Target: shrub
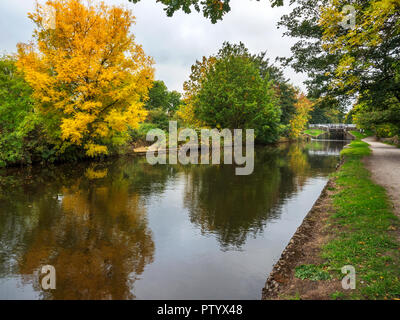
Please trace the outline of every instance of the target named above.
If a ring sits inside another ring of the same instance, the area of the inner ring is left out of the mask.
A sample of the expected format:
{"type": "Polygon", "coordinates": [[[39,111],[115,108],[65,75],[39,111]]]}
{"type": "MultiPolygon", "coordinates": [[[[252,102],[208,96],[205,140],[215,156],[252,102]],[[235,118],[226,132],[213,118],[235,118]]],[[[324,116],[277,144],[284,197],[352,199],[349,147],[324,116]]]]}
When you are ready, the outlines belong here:
{"type": "Polygon", "coordinates": [[[31,90],[28,84],[24,81],[23,76],[16,67],[14,58],[7,56],[0,57],[0,166],[4,166],[15,163],[30,162],[30,158],[28,150],[30,143],[24,140],[29,138],[30,131],[34,129],[34,118],[31,96],[31,90]]]}
{"type": "Polygon", "coordinates": [[[135,142],[145,142],[146,140],[146,136],[149,130],[156,129],[160,128],[157,125],[153,123],[149,123],[145,122],[147,123],[142,123],[140,124],[138,129],[131,129],[130,132],[131,137],[134,143],[135,142]]]}
{"type": "Polygon", "coordinates": [[[323,280],[327,280],[331,278],[331,277],[328,271],[324,270],[322,266],[312,265],[301,265],[295,268],[295,277],[304,280],[304,279],[308,279],[314,281],[323,280]]]}
{"type": "Polygon", "coordinates": [[[384,123],[386,124],[381,124],[376,126],[376,135],[380,138],[390,138],[395,136],[399,134],[399,127],[393,124],[389,123],[384,123]]]}

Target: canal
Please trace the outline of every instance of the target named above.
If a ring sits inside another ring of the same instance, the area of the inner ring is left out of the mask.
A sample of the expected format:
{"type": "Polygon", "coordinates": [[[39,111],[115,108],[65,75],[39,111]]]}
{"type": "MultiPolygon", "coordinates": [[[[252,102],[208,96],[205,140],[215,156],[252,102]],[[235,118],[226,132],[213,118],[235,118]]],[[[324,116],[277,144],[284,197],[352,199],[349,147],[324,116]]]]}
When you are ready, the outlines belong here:
{"type": "Polygon", "coordinates": [[[85,163],[40,167],[4,169],[0,171],[0,299],[259,299],[266,279],[274,264],[307,213],[311,208],[337,165],[340,151],[346,142],[314,141],[306,143],[285,144],[274,147],[256,148],[254,174],[247,176],[235,176],[234,165],[149,165],[144,157],[112,159],[101,163],[85,163]],[[43,291],[40,285],[41,267],[45,265],[53,265],[56,270],[56,290],[43,291]]]}

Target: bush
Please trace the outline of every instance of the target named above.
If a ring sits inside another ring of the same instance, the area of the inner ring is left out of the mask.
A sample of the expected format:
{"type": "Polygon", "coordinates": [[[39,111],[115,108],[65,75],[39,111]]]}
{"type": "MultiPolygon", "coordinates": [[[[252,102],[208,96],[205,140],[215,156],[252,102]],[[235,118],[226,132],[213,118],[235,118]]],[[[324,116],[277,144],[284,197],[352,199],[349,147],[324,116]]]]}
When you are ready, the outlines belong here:
{"type": "Polygon", "coordinates": [[[377,125],[376,128],[376,135],[380,138],[390,138],[395,136],[399,134],[399,127],[393,124],[389,123],[384,123],[386,124],[377,125]]]}
{"type": "Polygon", "coordinates": [[[153,109],[155,110],[150,110],[148,116],[148,121],[153,125],[157,126],[157,128],[164,130],[168,130],[169,126],[169,119],[168,115],[165,110],[161,109],[153,109]]]}
{"type": "Polygon", "coordinates": [[[31,97],[31,90],[29,86],[24,80],[22,74],[17,70],[14,58],[7,56],[0,57],[0,166],[5,166],[10,164],[30,162],[30,156],[28,150],[29,144],[25,141],[28,137],[30,132],[33,128],[32,122],[29,118],[34,116],[31,97]]]}
{"type": "Polygon", "coordinates": [[[131,129],[130,132],[131,137],[134,143],[135,142],[145,142],[146,140],[146,136],[149,131],[153,129],[159,129],[159,126],[153,123],[149,123],[145,122],[147,123],[142,123],[140,124],[138,129],[131,129]]]}

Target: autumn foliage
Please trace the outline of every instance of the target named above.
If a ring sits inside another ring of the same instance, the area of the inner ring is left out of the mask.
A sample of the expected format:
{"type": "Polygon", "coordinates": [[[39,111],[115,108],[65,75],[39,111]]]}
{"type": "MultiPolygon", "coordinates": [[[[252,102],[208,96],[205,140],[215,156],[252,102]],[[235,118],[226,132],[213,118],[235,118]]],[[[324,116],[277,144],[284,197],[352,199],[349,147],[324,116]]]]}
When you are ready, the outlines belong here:
{"type": "Polygon", "coordinates": [[[207,75],[216,62],[216,59],[213,55],[207,58],[203,57],[201,61],[197,61],[191,68],[191,73],[188,80],[183,84],[183,88],[185,92],[184,97],[184,103],[177,112],[177,116],[182,122],[185,126],[200,127],[207,125],[197,117],[195,113],[195,104],[198,103],[198,94],[202,87],[202,82],[206,79],[207,75]]]}
{"type": "Polygon", "coordinates": [[[306,127],[311,117],[310,113],[313,109],[313,102],[308,99],[303,93],[300,93],[297,98],[297,103],[295,104],[296,112],[294,116],[290,121],[290,130],[289,134],[291,138],[298,138],[306,127]]]}
{"type": "MultiPolygon", "coordinates": [[[[176,119],[181,127],[208,128],[254,129],[257,143],[273,143],[283,135],[298,138],[307,121],[309,109],[304,96],[300,97],[296,107],[296,91],[283,76],[282,70],[270,64],[265,52],[255,55],[251,54],[243,43],[237,44],[224,43],[222,48],[215,54],[196,62],[192,67],[190,76],[183,86],[184,92],[183,99],[178,91],[169,91],[163,81],[154,81],[153,61],[136,42],[131,30],[135,23],[135,18],[131,11],[121,7],[107,5],[103,2],[92,0],[50,0],[42,4],[37,3],[34,12],[27,15],[35,24],[32,40],[28,43],[20,43],[17,47],[17,54],[0,58],[0,166],[41,162],[74,161],[84,158],[126,153],[136,146],[146,144],[145,138],[149,130],[155,128],[168,129],[168,122],[176,119]]],[[[212,7],[221,8],[222,1],[213,1],[212,7]]]]}
{"type": "Polygon", "coordinates": [[[338,22],[346,18],[345,13],[342,12],[342,3],[336,0],[322,10],[319,24],[323,31],[322,44],[324,50],[339,57],[336,68],[331,76],[331,88],[341,90],[348,96],[353,96],[356,102],[352,112],[354,116],[353,120],[361,127],[375,130],[378,136],[382,133],[381,128],[391,128],[396,134],[400,133],[400,121],[398,116],[400,108],[400,15],[400,0],[387,0],[355,1],[351,2],[356,14],[354,27],[343,30],[338,22]]]}
{"type": "Polygon", "coordinates": [[[147,113],[143,107],[154,78],[153,61],[144,52],[141,46],[136,43],[130,29],[136,19],[129,10],[107,5],[102,2],[96,4],[90,1],[85,6],[81,0],[47,0],[47,6],[55,11],[55,28],[48,28],[46,22],[48,11],[38,4],[34,13],[29,14],[29,18],[36,24],[32,43],[18,45],[18,67],[24,72],[26,80],[32,88],[36,112],[42,116],[47,138],[55,145],[57,152],[62,153],[70,146],[83,148],[88,156],[96,156],[109,153],[109,148],[123,144],[128,139],[128,129],[137,127],[139,123],[145,119],[147,113]]]}

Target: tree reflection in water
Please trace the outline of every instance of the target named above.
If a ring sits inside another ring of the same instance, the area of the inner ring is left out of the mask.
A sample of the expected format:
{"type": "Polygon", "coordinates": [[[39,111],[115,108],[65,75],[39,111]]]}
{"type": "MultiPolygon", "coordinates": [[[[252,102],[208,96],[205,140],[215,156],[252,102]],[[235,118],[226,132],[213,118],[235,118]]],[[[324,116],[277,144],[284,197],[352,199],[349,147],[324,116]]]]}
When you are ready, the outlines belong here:
{"type": "Polygon", "coordinates": [[[6,244],[1,251],[1,258],[0,276],[17,271],[21,275],[24,282],[32,280],[31,274],[38,274],[41,266],[49,264],[56,268],[57,276],[57,290],[43,293],[37,280],[32,283],[35,289],[42,292],[43,298],[64,299],[130,299],[135,297],[132,290],[135,279],[143,272],[146,265],[153,261],[154,249],[152,234],[147,225],[147,218],[142,196],[157,190],[161,191],[169,174],[164,170],[153,170],[149,172],[146,164],[141,161],[133,165],[117,161],[117,167],[108,164],[85,166],[62,166],[36,173],[23,170],[12,176],[8,175],[2,179],[2,190],[14,187],[8,197],[1,199],[0,206],[6,214],[1,217],[0,228],[6,231],[1,237],[2,242],[6,244]],[[18,264],[13,265],[14,259],[10,259],[10,252],[18,264]],[[21,230],[19,234],[13,233],[15,229],[21,230]]]}
{"type": "MultiPolygon", "coordinates": [[[[280,219],[282,204],[303,189],[310,177],[327,176],[337,164],[337,157],[331,154],[341,149],[343,144],[337,146],[319,142],[308,144],[295,144],[256,148],[254,174],[247,176],[236,176],[234,165],[165,165],[151,166],[142,158],[111,159],[107,162],[13,169],[0,171],[0,294],[4,290],[1,284],[2,279],[17,278],[23,286],[31,286],[45,299],[135,299],[135,283],[143,274],[145,284],[151,284],[155,288],[160,285],[168,286],[169,282],[175,280],[169,271],[173,265],[178,271],[180,260],[183,268],[191,263],[180,258],[182,251],[190,251],[190,256],[195,258],[199,267],[213,263],[197,256],[193,240],[191,248],[181,244],[179,235],[170,235],[169,230],[176,230],[169,223],[186,229],[178,231],[191,239],[201,242],[204,238],[197,238],[195,231],[200,229],[202,234],[211,234],[216,240],[216,246],[205,242],[198,245],[202,252],[210,252],[221,261],[225,261],[222,255],[231,250],[237,252],[243,249],[249,237],[255,237],[264,232],[268,223],[280,219]],[[57,290],[45,292],[39,287],[38,273],[42,266],[47,264],[54,265],[57,273],[57,290]],[[155,261],[155,242],[153,232],[157,232],[158,247],[172,255],[167,259],[155,261]],[[152,263],[163,277],[154,284],[146,275],[145,271],[152,263]],[[157,208],[157,198],[161,199],[167,196],[164,204],[157,208]],[[153,210],[150,221],[148,211],[153,210]],[[180,202],[171,206],[172,201],[180,202]]],[[[194,277],[189,270],[187,277],[194,277]]],[[[181,283],[185,279],[180,272],[181,283]]],[[[202,273],[196,276],[202,281],[202,273]]]]}
{"type": "MultiPolygon", "coordinates": [[[[218,239],[223,250],[240,249],[244,244],[249,235],[255,236],[264,229],[267,221],[278,218],[279,214],[278,208],[282,200],[297,192],[302,188],[309,177],[315,175],[315,168],[321,169],[322,157],[312,164],[311,163],[304,143],[297,144],[282,144],[277,148],[263,147],[256,150],[254,175],[245,176],[234,176],[234,167],[221,165],[209,166],[193,166],[186,176],[185,187],[184,205],[189,211],[191,222],[197,225],[203,233],[214,233],[218,239]]],[[[329,164],[324,164],[328,168],[333,168],[336,159],[328,158],[329,164]]]]}

